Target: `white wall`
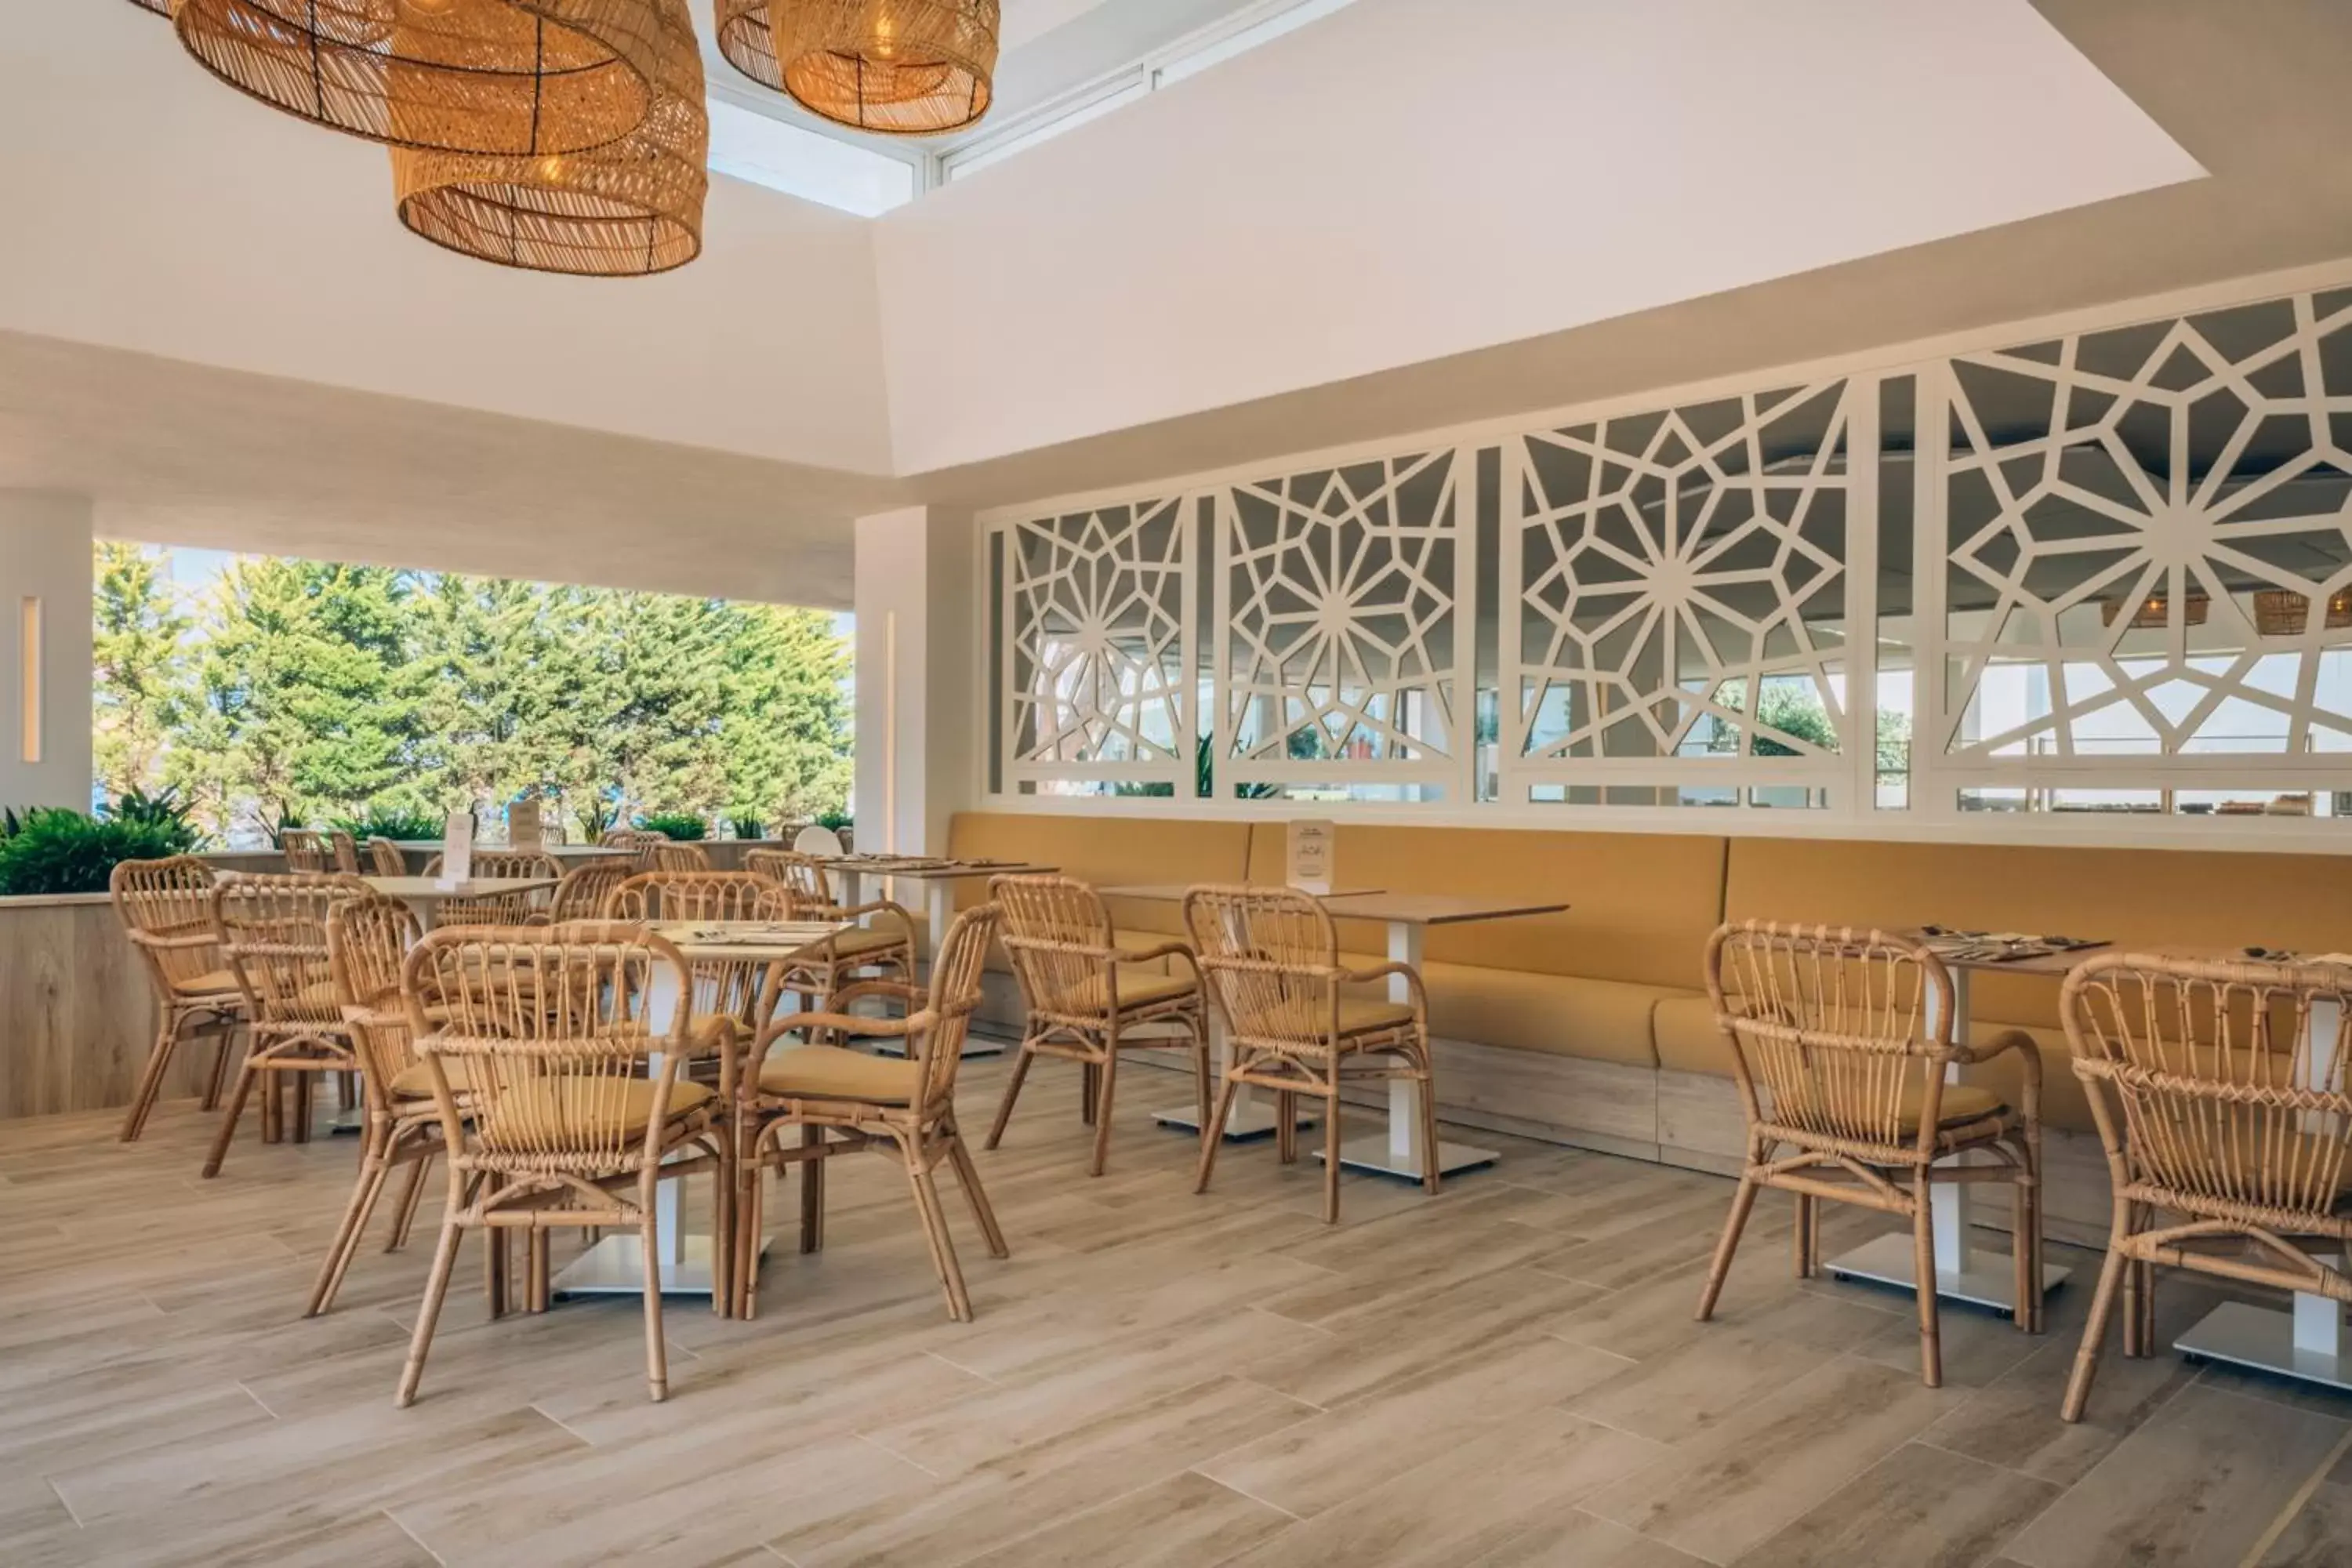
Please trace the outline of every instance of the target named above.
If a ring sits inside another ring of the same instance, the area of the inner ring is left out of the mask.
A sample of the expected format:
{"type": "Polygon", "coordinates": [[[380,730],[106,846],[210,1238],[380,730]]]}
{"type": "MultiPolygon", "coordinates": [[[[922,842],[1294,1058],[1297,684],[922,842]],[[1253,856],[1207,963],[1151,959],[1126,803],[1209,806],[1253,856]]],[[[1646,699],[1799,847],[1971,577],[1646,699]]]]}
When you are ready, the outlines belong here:
{"type": "Polygon", "coordinates": [[[55,805],[87,809],[91,795],[92,505],[84,496],[22,490],[0,492],[0,711],[6,728],[0,731],[0,806],[55,805]],[[38,604],[38,758],[27,756],[24,609],[27,598],[38,604]]]}
{"type": "Polygon", "coordinates": [[[887,216],[877,238],[898,468],[923,472],[1497,344],[2200,175],[2200,167],[2030,7],[2018,0],[1360,0],[1342,11],[887,216]]]}
{"type": "Polygon", "coordinates": [[[0,34],[0,326],[234,368],[857,472],[890,468],[870,233],[866,220],[718,177],[708,203],[705,257],[682,271],[654,279],[569,279],[512,270],[446,253],[398,227],[384,151],[257,105],[206,74],[184,54],[164,21],[129,4],[31,5],[0,34]]]}

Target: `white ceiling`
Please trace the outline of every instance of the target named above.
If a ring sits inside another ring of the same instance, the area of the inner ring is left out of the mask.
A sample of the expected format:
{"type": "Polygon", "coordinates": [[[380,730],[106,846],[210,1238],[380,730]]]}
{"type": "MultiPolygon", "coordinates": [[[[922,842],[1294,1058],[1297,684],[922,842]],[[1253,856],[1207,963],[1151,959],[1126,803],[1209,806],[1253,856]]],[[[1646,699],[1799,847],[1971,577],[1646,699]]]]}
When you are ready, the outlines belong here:
{"type": "MultiPolygon", "coordinates": [[[[1251,79],[1252,62],[1436,0],[1370,0],[874,225],[719,181],[706,259],[668,279],[618,284],[546,279],[468,264],[415,243],[389,221],[381,153],[260,110],[194,71],[155,19],[118,0],[85,0],[0,33],[0,208],[13,218],[0,258],[0,483],[89,489],[121,532],[184,542],[845,604],[847,518],[910,498],[982,504],[1151,478],[1712,374],[2352,251],[2352,110],[2325,68],[2352,44],[2352,18],[2291,0],[2038,0],[2063,34],[2038,46],[2028,72],[2079,68],[2067,40],[2135,100],[2216,177],[2148,190],[2160,134],[2101,193],[2082,143],[2058,149],[2084,178],[2047,200],[1945,221],[1849,234],[1839,247],[1756,248],[1753,269],[1710,272],[1706,297],[1549,298],[1435,331],[1424,302],[1460,280],[1388,268],[1389,317],[1318,329],[1328,344],[1263,364],[1228,353],[1175,366],[1161,349],[1087,342],[1081,315],[1027,317],[1038,331],[973,360],[981,389],[938,404],[956,421],[990,401],[1039,416],[985,441],[910,446],[888,423],[926,398],[920,317],[876,285],[874,246],[906,214],[949,226],[912,251],[934,258],[898,282],[925,295],[944,276],[1025,271],[1053,313],[1106,281],[1101,257],[1082,246],[1056,285],[1056,206],[1115,217],[1129,238],[1098,321],[1218,326],[1227,311],[1186,272],[1125,263],[1217,237],[1217,174],[1340,134],[1251,79]],[[1171,205],[1155,229],[1125,163],[1097,161],[1141,139],[1171,205]],[[1036,395],[1021,377],[1060,365],[1085,396],[1036,395]]],[[[1291,304],[1315,296],[1363,192],[1308,183],[1232,237],[1261,283],[1239,301],[1279,334],[1291,304]]],[[[1146,51],[1185,0],[1009,0],[1006,29],[1044,28],[1008,52],[1006,67],[1109,53],[1099,70],[1146,51]]],[[[1465,234],[1520,236],[1531,176],[1574,197],[1595,149],[1534,141],[1470,144],[1457,166],[1490,178],[1494,213],[1454,219],[1465,234]]],[[[1686,0],[1444,0],[1445,7],[1636,16],[1686,0]]],[[[1779,172],[1760,216],[1802,239],[1816,182],[1779,172]]],[[[1673,94],[1658,93],[1653,119],[1615,134],[1655,143],[1685,129],[1673,94]]],[[[1696,165],[1689,185],[1657,191],[1661,207],[1718,200],[1720,170],[1696,165]]],[[[1582,229],[1574,245],[1613,253],[1649,237],[1625,224],[1582,229]]],[[[1991,186],[2021,154],[1990,134],[1971,143],[1991,186]]],[[[1439,114],[1383,130],[1403,153],[1447,129],[1439,114]]],[[[2127,134],[2128,120],[2100,110],[2099,136],[2127,134]]],[[[1789,12],[1834,10],[1839,0],[1785,0],[1789,12]]],[[[1421,222],[1418,196],[1382,220],[1421,222]]],[[[1660,71],[1688,63],[1687,30],[1660,71]]]]}

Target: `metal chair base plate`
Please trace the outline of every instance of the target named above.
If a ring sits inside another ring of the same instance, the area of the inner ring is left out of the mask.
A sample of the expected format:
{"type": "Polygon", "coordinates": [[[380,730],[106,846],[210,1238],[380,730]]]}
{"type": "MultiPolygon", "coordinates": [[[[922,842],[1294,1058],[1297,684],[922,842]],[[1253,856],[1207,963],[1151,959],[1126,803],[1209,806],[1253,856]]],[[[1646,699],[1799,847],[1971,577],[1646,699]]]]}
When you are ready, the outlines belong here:
{"type": "Polygon", "coordinates": [[[2352,1357],[2294,1343],[2294,1319],[2292,1311],[2268,1309],[2244,1302],[2227,1302],[2213,1310],[2174,1342],[2173,1349],[2183,1354],[2203,1358],[2352,1392],[2352,1357]]]}
{"type": "MultiPolygon", "coordinates": [[[[550,1285],[554,1297],[609,1294],[641,1295],[643,1290],[642,1244],[634,1233],[606,1237],[556,1275],[550,1285]]],[[[708,1299],[712,1288],[712,1237],[690,1234],[682,1239],[681,1257],[660,1264],[661,1295],[698,1295],[708,1299]]],[[[760,1255],[764,1258],[769,1244],[763,1240],[760,1255]]]]}
{"type": "MultiPolygon", "coordinates": [[[[1907,1234],[1888,1234],[1823,1263],[1823,1270],[1834,1279],[1861,1280],[1910,1291],[1916,1289],[1913,1241],[1907,1234]]],[[[2004,1312],[2013,1312],[2016,1305],[2012,1269],[2007,1255],[1980,1255],[1967,1270],[1937,1270],[1937,1296],[2004,1312]]],[[[2070,1278],[2071,1269],[2045,1262],[2043,1269],[2043,1292],[2045,1297],[2070,1278]]]]}

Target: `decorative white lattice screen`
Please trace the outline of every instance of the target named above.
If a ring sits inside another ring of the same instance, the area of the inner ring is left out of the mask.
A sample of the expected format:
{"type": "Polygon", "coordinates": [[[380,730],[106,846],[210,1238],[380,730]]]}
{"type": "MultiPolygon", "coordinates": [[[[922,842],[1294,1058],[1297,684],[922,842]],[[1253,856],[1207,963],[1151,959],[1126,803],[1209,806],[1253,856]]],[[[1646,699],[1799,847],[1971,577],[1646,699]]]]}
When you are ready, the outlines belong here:
{"type": "Polygon", "coordinates": [[[1463,718],[1471,708],[1465,668],[1475,540],[1459,517],[1466,458],[1448,450],[1329,467],[1230,487],[1220,497],[1217,612],[1220,693],[1216,752],[1233,783],[1416,783],[1440,784],[1465,780],[1463,718]]]}
{"type": "Polygon", "coordinates": [[[1943,703],[1935,730],[1953,776],[1985,780],[2070,777],[2149,783],[2223,773],[2244,780],[2309,769],[2317,754],[2352,752],[2352,292],[2310,295],[2056,339],[1950,361],[1947,382],[1949,445],[1941,482],[1943,537],[1921,559],[1947,558],[1942,586],[1943,703]]]}
{"type": "Polygon", "coordinates": [[[1150,500],[1017,521],[1002,531],[1006,546],[1000,697],[1009,778],[1173,783],[1191,779],[1197,658],[1193,635],[1195,503],[1184,499],[1150,500]]]}
{"type": "Polygon", "coordinates": [[[1503,554],[1506,797],[1518,784],[1608,776],[1724,784],[1832,782],[1850,741],[1846,680],[1851,589],[1848,383],[1776,389],[1526,434],[1507,447],[1503,554]]]}
{"type": "Polygon", "coordinates": [[[1194,795],[1196,735],[1222,799],[1265,786],[1502,813],[1701,805],[1808,806],[1810,816],[1866,817],[1878,803],[1938,817],[1977,810],[2351,814],[2352,578],[2352,287],[2189,310],[2087,317],[2011,346],[1716,389],[1638,410],[1510,422],[1164,487],[1154,499],[1026,509],[995,517],[998,773],[1005,791],[1145,784],[1150,794],[1194,795]]]}

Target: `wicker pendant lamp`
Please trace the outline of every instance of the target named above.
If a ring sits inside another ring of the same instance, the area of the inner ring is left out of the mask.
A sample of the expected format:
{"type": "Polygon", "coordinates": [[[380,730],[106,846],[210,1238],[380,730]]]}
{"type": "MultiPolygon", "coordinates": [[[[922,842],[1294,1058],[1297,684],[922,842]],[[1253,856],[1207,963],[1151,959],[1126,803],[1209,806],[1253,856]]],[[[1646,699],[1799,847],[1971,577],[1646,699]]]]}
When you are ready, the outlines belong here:
{"type": "Polygon", "coordinates": [[[1000,0],[717,0],[719,46],[725,58],[751,79],[786,92],[813,113],[848,127],[887,134],[935,134],[969,127],[984,116],[992,99],[1000,27],[1000,0]]]}
{"type": "Polygon", "coordinates": [[[131,3],[158,15],[169,17],[172,7],[172,0],[131,0],[131,3]]]}
{"type": "MultiPolygon", "coordinates": [[[[527,269],[591,276],[645,276],[679,267],[699,255],[707,187],[708,122],[699,56],[690,53],[675,61],[659,85],[652,110],[635,130],[612,144],[572,153],[494,157],[397,149],[392,154],[398,216],[418,236],[470,257],[527,269]]],[[[685,0],[659,0],[683,22],[685,0]]]]}
{"type": "Polygon", "coordinates": [[[653,104],[653,82],[676,69],[676,57],[696,52],[691,27],[677,11],[650,0],[175,0],[173,21],[183,45],[205,68],[235,87],[299,117],[373,141],[433,150],[524,155],[574,152],[616,141],[644,121],[653,104]]]}

